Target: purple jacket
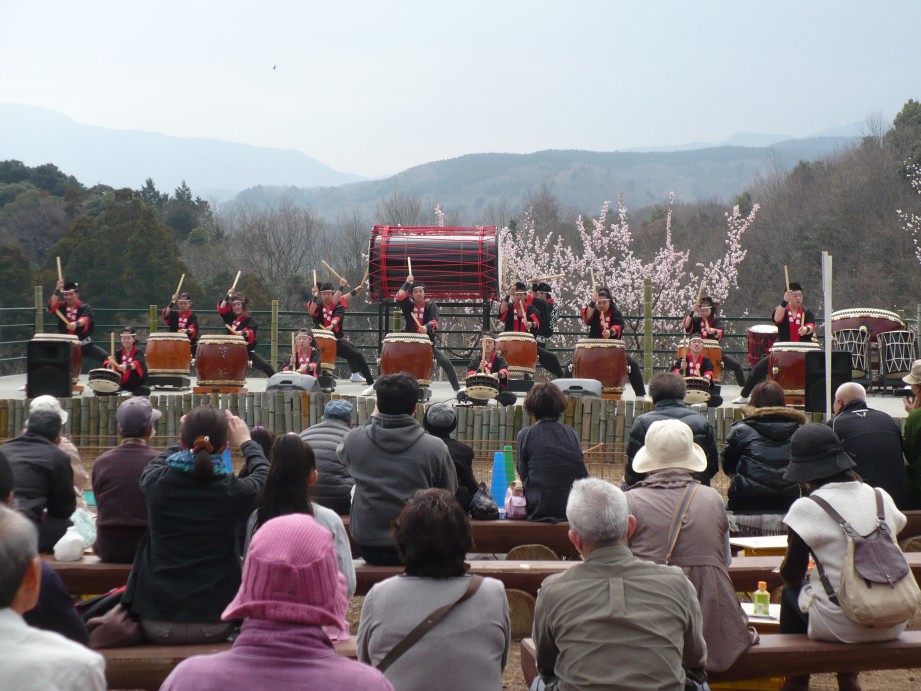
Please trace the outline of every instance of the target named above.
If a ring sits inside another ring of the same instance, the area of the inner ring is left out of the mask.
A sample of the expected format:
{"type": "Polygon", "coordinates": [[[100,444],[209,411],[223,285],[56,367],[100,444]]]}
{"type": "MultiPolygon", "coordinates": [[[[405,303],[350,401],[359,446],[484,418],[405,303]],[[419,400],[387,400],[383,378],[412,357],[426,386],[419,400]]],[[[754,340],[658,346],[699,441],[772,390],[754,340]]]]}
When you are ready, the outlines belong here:
{"type": "Polygon", "coordinates": [[[323,630],[318,627],[252,619],[244,621],[240,634],[229,651],[189,658],[176,667],[161,687],[161,691],[196,691],[207,688],[220,689],[224,691],[249,691],[255,688],[263,688],[281,691],[320,687],[327,691],[393,691],[392,687],[381,672],[360,662],[339,656],[323,630]]]}

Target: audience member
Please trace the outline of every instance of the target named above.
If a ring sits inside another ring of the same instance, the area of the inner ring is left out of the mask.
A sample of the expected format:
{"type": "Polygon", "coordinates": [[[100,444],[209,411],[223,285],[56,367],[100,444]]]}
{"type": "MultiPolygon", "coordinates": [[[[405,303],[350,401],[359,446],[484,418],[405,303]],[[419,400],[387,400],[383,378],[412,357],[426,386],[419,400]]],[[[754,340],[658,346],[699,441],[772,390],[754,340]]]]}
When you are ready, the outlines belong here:
{"type": "Polygon", "coordinates": [[[431,405],[427,408],[423,421],[423,426],[426,432],[442,440],[446,445],[452,459],[457,476],[458,484],[455,495],[458,501],[466,511],[474,494],[479,488],[473,470],[474,451],[470,446],[450,436],[457,426],[457,417],[453,406],[449,403],[444,402],[431,405]]]}
{"type": "Polygon", "coordinates": [[[781,535],[785,533],[781,519],[799,494],[799,486],[783,478],[790,456],[790,441],[793,435],[806,420],[804,413],[785,406],[785,394],[780,385],[770,379],[756,385],[752,391],[749,406],[744,409],[746,417],[733,424],[722,453],[723,471],[731,478],[728,493],[728,510],[734,513],[730,520],[735,532],[746,535],[781,535]]]}
{"type": "Polygon", "coordinates": [[[57,445],[62,428],[60,415],[50,410],[39,410],[29,416],[24,433],[8,442],[1,448],[13,470],[16,508],[36,524],[39,530],[39,551],[49,553],[71,524],[70,518],[76,507],[72,470],[69,458],[57,445]]]}
{"type": "MultiPolygon", "coordinates": [[[[787,552],[780,570],[784,583],[780,623],[781,633],[806,633],[813,639],[845,643],[893,640],[905,629],[905,622],[891,627],[864,627],[848,617],[837,603],[837,596],[833,601],[821,581],[823,571],[834,594],[839,592],[842,567],[848,548],[846,535],[839,524],[812,497],[819,497],[828,503],[861,535],[868,535],[878,527],[875,490],[882,494],[886,522],[893,537],[906,525],[906,519],[886,492],[863,483],[854,470],[856,463],[844,450],[837,435],[826,424],[806,424],[794,434],[791,445],[791,460],[784,477],[800,485],[804,496],[794,502],[784,520],[788,530],[787,552]],[[809,570],[810,553],[817,567],[809,570]]],[[[860,690],[856,672],[840,672],[838,676],[839,690],[860,690]]],[[[789,677],[783,688],[787,691],[808,690],[809,680],[807,676],[789,677]]]]}
{"type": "Polygon", "coordinates": [[[140,488],[146,499],[150,527],[139,546],[122,603],[139,618],[142,629],[150,642],[172,644],[205,643],[226,639],[234,625],[221,621],[221,613],[240,585],[241,571],[240,555],[235,538],[237,525],[244,520],[266,479],[269,466],[260,446],[251,440],[247,426],[239,417],[210,406],[193,408],[180,423],[180,445],[174,445],[150,461],[141,476],[140,488]],[[245,479],[235,478],[221,454],[230,445],[241,448],[249,474],[245,479]]]}
{"type": "Polygon", "coordinates": [[[649,383],[649,393],[655,406],[653,410],[634,419],[631,429],[627,449],[628,460],[624,478],[624,487],[630,487],[642,478],[633,468],[633,460],[639,450],[644,444],[646,432],[653,422],[665,419],[678,419],[691,428],[694,435],[694,440],[705,452],[707,459],[707,469],[693,476],[708,487],[711,478],[719,471],[717,450],[713,428],[706,416],[695,412],[685,405],[686,384],[683,378],[677,374],[661,372],[654,375],[649,383]]]}
{"type": "Polygon", "coordinates": [[[403,575],[392,577],[373,586],[366,596],[362,607],[357,644],[358,659],[381,669],[396,689],[502,689],[502,673],[508,658],[511,632],[508,605],[503,584],[499,580],[468,575],[464,559],[472,544],[472,530],[466,514],[449,490],[427,489],[416,493],[404,507],[393,526],[397,549],[406,568],[403,575]],[[444,606],[451,606],[450,612],[431,626],[423,637],[398,656],[391,652],[422,622],[444,606]]]}
{"type": "Polygon", "coordinates": [[[728,518],[722,497],[714,488],[701,486],[690,474],[703,471],[708,463],[704,452],[693,440],[690,428],[678,420],[662,420],[653,423],[648,429],[644,445],[633,460],[636,472],[649,474],[626,493],[628,508],[636,520],[636,528],[629,540],[630,550],[636,558],[681,567],[695,588],[703,617],[703,633],[707,646],[707,672],[720,672],[729,668],[752,643],[753,639],[728,572],[731,561],[728,518]]]}
{"type": "Polygon", "coordinates": [[[702,677],[707,655],[700,608],[694,587],[680,568],[643,561],[633,556],[627,545],[636,528],[636,519],[629,514],[624,492],[597,477],[575,481],[565,511],[570,525],[569,537],[585,562],[545,579],[539,592],[535,609],[533,634],[538,672],[545,681],[557,679],[560,691],[615,688],[635,691],[685,688],[686,668],[698,679],[702,677]]]}
{"type": "Polygon", "coordinates": [[[82,493],[89,483],[89,475],[84,467],[79,451],[70,438],[63,433],[70,415],[63,410],[57,398],[49,395],[41,395],[32,400],[29,410],[30,415],[39,410],[51,410],[58,413],[61,419],[62,430],[58,447],[65,452],[70,460],[73,475],[74,489],[77,501],[77,508],[87,509],[82,493]]]}
{"type": "Polygon", "coordinates": [[[337,456],[336,449],[349,432],[352,420],[353,406],[349,401],[342,399],[328,401],[324,409],[323,419],[300,433],[300,437],[312,448],[315,455],[319,477],[312,489],[312,499],[315,503],[328,508],[340,515],[348,515],[351,507],[351,495],[354,481],[346,468],[337,456]]]}
{"type": "Polygon", "coordinates": [[[279,516],[295,513],[301,513],[313,516],[317,522],[331,533],[336,550],[339,568],[347,582],[349,599],[355,593],[356,579],[350,543],[341,518],[333,511],[311,501],[309,486],[316,482],[317,476],[314,452],[297,434],[292,432],[277,438],[272,448],[269,472],[256,509],[247,520],[244,548],[245,554],[255,532],[268,521],[279,516]]]}
{"type": "Polygon", "coordinates": [[[121,404],[116,413],[117,428],[122,439],[119,446],[99,456],[93,464],[92,482],[97,508],[97,535],[94,549],[102,562],[131,563],[148,525],[147,508],[138,483],[146,466],[158,453],[148,445],[153,432],[153,425],[161,416],[160,411],[152,408],[147,397],[130,397],[121,404]]]}
{"type": "Polygon", "coordinates": [[[414,417],[420,390],[416,378],[406,373],[381,376],[374,385],[377,397],[377,407],[368,424],[349,431],[337,448],[337,455],[354,479],[355,486],[350,525],[351,533],[360,554],[368,563],[382,565],[399,565],[400,561],[390,530],[391,521],[396,519],[408,499],[417,489],[440,488],[456,493],[457,479],[452,460],[444,442],[425,433],[414,417]]]}
{"type": "Polygon", "coordinates": [[[910,394],[903,399],[904,408],[908,415],[903,426],[903,448],[911,491],[911,506],[921,507],[921,360],[914,360],[909,374],[902,378],[910,387],[910,394]]]}
{"type": "Polygon", "coordinates": [[[526,412],[536,420],[535,424],[521,430],[517,437],[517,472],[523,483],[528,520],[558,522],[565,520],[566,505],[570,490],[574,481],[588,476],[578,435],[572,427],[558,422],[567,407],[566,397],[555,384],[545,382],[535,384],[528,393],[523,404],[526,412]]]}
{"type": "Polygon", "coordinates": [[[854,470],[867,485],[884,489],[893,499],[900,509],[910,508],[911,494],[903,451],[903,443],[901,430],[893,418],[885,412],[869,408],[866,401],[866,391],[862,385],[852,382],[847,382],[836,389],[833,407],[835,416],[827,423],[839,438],[844,449],[856,463],[854,470]]]}
{"type": "MultiPolygon", "coordinates": [[[[74,603],[61,579],[50,565],[41,561],[41,580],[39,597],[35,607],[24,613],[23,617],[28,625],[55,632],[84,645],[89,643],[89,634],[86,626],[74,607],[74,603]]],[[[12,508],[14,503],[13,474],[8,462],[0,450],[0,505],[12,508]]]]}
{"type": "Polygon", "coordinates": [[[239,591],[220,616],[226,621],[244,619],[240,633],[229,651],[211,655],[195,656],[180,663],[164,682],[161,691],[196,691],[207,688],[229,691],[248,691],[259,688],[281,691],[316,688],[332,691],[388,691],[393,689],[381,672],[337,654],[323,627],[347,628],[345,616],[348,605],[343,576],[337,570],[331,535],[309,515],[295,513],[270,519],[254,535],[245,563],[239,591]]]}
{"type": "Polygon", "coordinates": [[[26,691],[52,689],[90,691],[106,689],[105,664],[102,656],[56,633],[28,626],[22,615],[33,608],[39,600],[42,567],[38,552],[38,536],[36,527],[21,514],[0,505],[0,642],[0,679],[4,688],[26,691]]]}
{"type": "Polygon", "coordinates": [[[276,436],[274,432],[260,425],[257,425],[251,429],[251,439],[257,443],[261,447],[266,458],[270,458],[271,451],[272,447],[276,440],[276,436]]]}

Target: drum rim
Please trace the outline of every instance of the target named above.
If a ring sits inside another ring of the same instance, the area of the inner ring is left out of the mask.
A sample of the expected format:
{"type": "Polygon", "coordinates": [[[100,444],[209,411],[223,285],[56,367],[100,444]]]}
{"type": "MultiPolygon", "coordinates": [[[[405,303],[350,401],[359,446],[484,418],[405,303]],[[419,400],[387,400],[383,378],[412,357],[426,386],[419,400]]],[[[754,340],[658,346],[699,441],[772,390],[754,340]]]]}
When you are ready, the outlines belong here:
{"type": "Polygon", "coordinates": [[[431,345],[431,340],[427,335],[423,334],[402,333],[396,332],[386,334],[381,343],[392,342],[424,342],[431,345]]]}
{"type": "Polygon", "coordinates": [[[175,340],[179,341],[184,340],[188,341],[188,335],[176,332],[153,332],[148,335],[147,340],[148,342],[152,340],[175,340]]]}
{"type": "Polygon", "coordinates": [[[778,333],[778,327],[775,325],[761,324],[757,324],[748,327],[748,331],[751,333],[778,333]]]}
{"type": "Polygon", "coordinates": [[[860,307],[856,308],[850,308],[842,310],[833,311],[830,316],[831,322],[839,318],[848,318],[864,316],[865,317],[879,317],[883,316],[890,317],[894,317],[894,321],[901,323],[905,323],[898,313],[878,308],[871,308],[860,307]]]}
{"type": "Polygon", "coordinates": [[[313,330],[314,340],[321,339],[328,339],[337,340],[334,334],[330,331],[323,329],[316,328],[318,329],[313,330]]]}
{"type": "Polygon", "coordinates": [[[599,339],[585,338],[578,340],[575,347],[578,348],[586,349],[594,347],[604,347],[620,349],[626,349],[626,342],[620,339],[599,339]]]}
{"type": "Polygon", "coordinates": [[[54,340],[71,341],[79,343],[80,339],[76,335],[70,334],[46,333],[37,333],[33,335],[32,340],[54,340]]]}
{"type": "Polygon", "coordinates": [[[199,340],[199,346],[209,343],[239,343],[245,346],[247,341],[240,335],[224,334],[207,334],[201,336],[199,340]]]}
{"type": "Polygon", "coordinates": [[[813,350],[821,350],[823,345],[813,342],[801,342],[779,341],[775,341],[770,352],[803,352],[813,350]]]}
{"type": "Polygon", "coordinates": [[[504,340],[513,340],[532,341],[536,342],[536,337],[532,334],[525,332],[500,332],[496,339],[497,341],[504,340]]]}

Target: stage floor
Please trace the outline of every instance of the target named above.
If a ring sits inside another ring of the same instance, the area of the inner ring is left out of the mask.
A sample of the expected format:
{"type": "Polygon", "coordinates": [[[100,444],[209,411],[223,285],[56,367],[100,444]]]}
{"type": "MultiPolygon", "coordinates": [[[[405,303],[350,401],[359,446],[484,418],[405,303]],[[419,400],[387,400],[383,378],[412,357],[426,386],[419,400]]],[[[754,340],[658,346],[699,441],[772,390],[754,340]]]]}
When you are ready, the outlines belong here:
{"type": "MultiPolygon", "coordinates": [[[[0,399],[25,399],[26,374],[0,376],[0,399]]],[[[901,397],[873,394],[868,395],[868,403],[871,408],[884,411],[896,418],[906,417],[901,397]]],[[[453,400],[455,395],[447,381],[434,381],[431,386],[430,403],[453,400]]],[[[337,383],[335,393],[348,396],[360,396],[367,387],[364,383],[355,383],[339,379],[337,383]]],[[[739,395],[741,387],[723,384],[722,389],[723,403],[722,407],[733,407],[730,402],[739,395]]],[[[247,378],[247,390],[253,392],[265,391],[268,379],[261,377],[247,378]]],[[[158,395],[179,395],[192,393],[191,388],[181,390],[154,388],[152,393],[158,395]]],[[[88,375],[83,374],[78,383],[84,387],[83,396],[90,397],[94,395],[87,385],[88,375]]],[[[623,396],[624,400],[635,400],[634,394],[628,383],[623,396]]],[[[523,401],[523,394],[518,394],[518,404],[523,401]]],[[[191,380],[194,387],[194,376],[191,380]]]]}

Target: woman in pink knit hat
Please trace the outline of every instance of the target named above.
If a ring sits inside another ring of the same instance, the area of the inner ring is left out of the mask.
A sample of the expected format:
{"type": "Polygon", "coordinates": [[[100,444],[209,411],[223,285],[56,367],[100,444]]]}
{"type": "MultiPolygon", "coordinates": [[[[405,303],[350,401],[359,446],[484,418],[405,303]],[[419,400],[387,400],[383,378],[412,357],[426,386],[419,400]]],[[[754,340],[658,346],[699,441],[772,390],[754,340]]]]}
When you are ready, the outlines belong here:
{"type": "Polygon", "coordinates": [[[344,576],[339,572],[331,534],[309,515],[291,514],[268,520],[254,536],[246,559],[240,590],[221,616],[226,621],[244,619],[240,633],[229,652],[190,658],[179,665],[164,682],[161,691],[215,689],[226,690],[265,688],[281,691],[314,687],[318,684],[327,691],[366,690],[393,690],[380,671],[337,654],[323,627],[347,628],[345,617],[348,601],[344,576]]]}

